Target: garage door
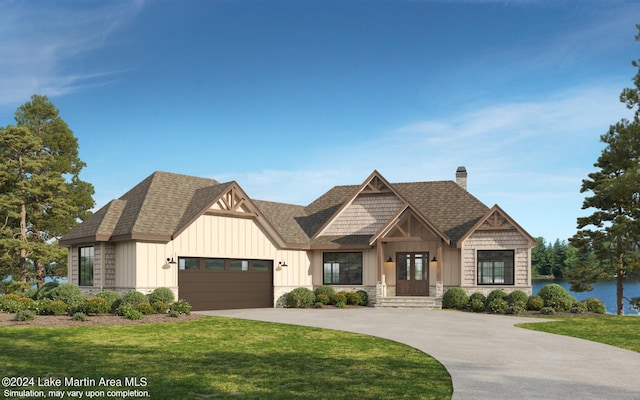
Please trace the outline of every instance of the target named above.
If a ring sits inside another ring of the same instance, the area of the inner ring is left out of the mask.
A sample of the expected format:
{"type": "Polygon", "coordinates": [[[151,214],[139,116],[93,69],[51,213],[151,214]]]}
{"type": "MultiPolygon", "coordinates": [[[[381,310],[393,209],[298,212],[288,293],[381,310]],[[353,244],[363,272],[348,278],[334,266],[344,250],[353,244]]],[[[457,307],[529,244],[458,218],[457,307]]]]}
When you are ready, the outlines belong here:
{"type": "Polygon", "coordinates": [[[179,297],[189,302],[192,306],[192,310],[204,310],[273,307],[273,261],[269,260],[224,259],[212,258],[182,258],[178,259],[178,273],[179,297]]]}

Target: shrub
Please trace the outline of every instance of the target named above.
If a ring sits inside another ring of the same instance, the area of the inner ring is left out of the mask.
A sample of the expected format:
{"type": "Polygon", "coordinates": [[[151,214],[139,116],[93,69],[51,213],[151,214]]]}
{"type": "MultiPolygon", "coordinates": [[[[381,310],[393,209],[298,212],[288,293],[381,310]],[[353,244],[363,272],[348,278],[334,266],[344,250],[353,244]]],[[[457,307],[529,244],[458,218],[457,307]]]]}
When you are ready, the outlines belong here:
{"type": "Polygon", "coordinates": [[[91,297],[87,298],[82,307],[84,313],[89,314],[105,314],[110,312],[111,306],[105,298],[96,296],[91,297]]]}
{"type": "Polygon", "coordinates": [[[24,292],[23,296],[26,297],[36,300],[37,300],[36,294],[37,296],[38,289],[34,288],[30,288],[24,292]]]}
{"type": "Polygon", "coordinates": [[[87,321],[87,316],[85,313],[81,312],[77,312],[73,314],[72,319],[74,321],[87,321]]]}
{"type": "Polygon", "coordinates": [[[143,313],[133,308],[128,308],[126,312],[125,312],[123,316],[128,319],[133,320],[139,320],[143,318],[143,313]]]}
{"type": "Polygon", "coordinates": [[[169,316],[175,318],[180,317],[182,314],[180,312],[173,310],[169,310],[169,316]]]}
{"type": "Polygon", "coordinates": [[[67,304],[59,300],[42,299],[38,300],[40,313],[42,315],[63,315],[67,314],[68,310],[69,310],[67,304]]]}
{"type": "Polygon", "coordinates": [[[20,302],[19,303],[20,296],[13,294],[7,294],[0,297],[0,311],[3,311],[11,313],[16,313],[24,309],[20,302]]]}
{"type": "Polygon", "coordinates": [[[172,304],[175,300],[174,292],[170,289],[165,287],[161,287],[153,290],[148,299],[150,303],[163,302],[167,304],[172,304]]]}
{"type": "Polygon", "coordinates": [[[510,306],[518,305],[520,308],[524,309],[526,305],[528,298],[528,296],[524,291],[520,290],[515,290],[513,291],[507,295],[505,299],[510,306]]]}
{"type": "Polygon", "coordinates": [[[344,292],[337,292],[330,296],[330,304],[338,306],[336,305],[339,303],[344,303],[346,306],[346,296],[344,292]]]}
{"type": "Polygon", "coordinates": [[[35,299],[41,299],[46,298],[51,299],[50,294],[51,290],[52,290],[58,286],[60,286],[58,282],[53,281],[51,282],[46,283],[36,291],[35,299]]]}
{"type": "Polygon", "coordinates": [[[148,302],[141,302],[135,305],[135,309],[145,315],[152,314],[156,311],[155,310],[152,305],[148,302]]]}
{"type": "Polygon", "coordinates": [[[116,315],[123,316],[128,312],[135,309],[133,305],[127,303],[123,303],[119,305],[116,311],[116,315]]]}
{"type": "Polygon", "coordinates": [[[17,301],[21,310],[31,310],[36,311],[37,309],[36,301],[29,297],[21,297],[17,299],[17,301]]]}
{"type": "Polygon", "coordinates": [[[555,311],[553,307],[543,307],[542,309],[541,307],[540,313],[546,315],[552,315],[556,312],[555,311]]]}
{"type": "Polygon", "coordinates": [[[323,294],[327,296],[327,297],[331,297],[335,292],[334,288],[330,286],[324,286],[324,285],[316,288],[314,292],[316,296],[323,294]]]}
{"type": "Polygon", "coordinates": [[[570,312],[575,314],[579,314],[583,313],[587,311],[587,308],[585,304],[578,302],[576,302],[571,306],[570,311],[570,312]]]}
{"type": "Polygon", "coordinates": [[[472,312],[483,312],[485,308],[484,302],[485,301],[478,298],[475,298],[470,301],[470,308],[472,312]]]}
{"type": "Polygon", "coordinates": [[[344,308],[346,307],[346,303],[341,301],[335,304],[335,307],[340,308],[344,308]]]}
{"type": "Polygon", "coordinates": [[[77,307],[81,305],[84,301],[85,297],[81,291],[78,287],[70,283],[65,283],[59,285],[48,291],[46,298],[50,298],[52,300],[59,300],[65,303],[71,308],[77,307]]]}
{"type": "Polygon", "coordinates": [[[600,314],[604,314],[606,313],[606,309],[604,304],[600,299],[593,297],[592,298],[588,298],[583,300],[582,302],[585,306],[587,311],[600,314]]]}
{"type": "Polygon", "coordinates": [[[512,305],[507,307],[505,310],[505,314],[516,315],[524,311],[524,307],[521,302],[516,302],[516,303],[512,305]]]}
{"type": "Polygon", "coordinates": [[[102,298],[106,301],[109,306],[109,312],[115,312],[122,298],[120,294],[114,291],[109,290],[105,290],[100,292],[96,294],[96,297],[102,298]]]}
{"type": "Polygon", "coordinates": [[[325,305],[329,304],[330,300],[329,296],[323,293],[321,293],[316,295],[316,299],[317,303],[321,303],[321,304],[325,305]]]}
{"type": "Polygon", "coordinates": [[[134,290],[127,293],[123,296],[122,295],[121,305],[125,304],[129,304],[130,305],[135,306],[140,303],[148,303],[149,301],[147,297],[142,293],[135,290],[134,290]]]}
{"type": "Polygon", "coordinates": [[[20,311],[16,314],[16,318],[14,318],[18,321],[30,321],[35,319],[36,315],[36,313],[32,310],[25,309],[25,310],[20,311]]]}
{"type": "Polygon", "coordinates": [[[502,314],[505,313],[508,306],[508,303],[502,298],[496,298],[494,299],[488,303],[487,308],[486,306],[487,311],[498,314],[502,314]]]}
{"type": "Polygon", "coordinates": [[[443,295],[442,306],[443,308],[454,309],[462,309],[466,307],[469,301],[468,297],[466,293],[463,289],[459,288],[451,288],[443,295]]]}
{"type": "Polygon", "coordinates": [[[498,299],[507,301],[505,299],[507,295],[506,294],[503,290],[499,289],[495,289],[490,292],[485,301],[485,307],[486,311],[491,311],[489,306],[494,300],[498,300],[498,299]]]}
{"type": "Polygon", "coordinates": [[[170,305],[169,310],[170,314],[172,312],[180,314],[189,315],[191,310],[191,306],[187,301],[183,300],[179,300],[170,305]]]}
{"type": "Polygon", "coordinates": [[[320,302],[316,302],[313,306],[313,308],[324,308],[324,304],[320,302]]]}
{"type": "Polygon", "coordinates": [[[305,308],[310,306],[315,303],[315,296],[314,292],[307,288],[299,287],[301,288],[296,288],[287,294],[286,301],[287,307],[294,308],[305,308]]]}
{"type": "Polygon", "coordinates": [[[472,296],[469,297],[469,301],[478,300],[482,301],[483,305],[486,300],[486,296],[482,293],[478,292],[476,292],[470,295],[472,296]]]}
{"type": "Polygon", "coordinates": [[[359,290],[356,292],[360,295],[361,299],[361,303],[360,304],[364,306],[368,306],[369,304],[369,297],[368,292],[367,292],[364,290],[359,290]]]}
{"type": "Polygon", "coordinates": [[[541,297],[540,297],[536,295],[533,295],[528,298],[526,305],[526,309],[532,311],[540,311],[544,306],[544,302],[541,297]]]}
{"type": "Polygon", "coordinates": [[[155,313],[164,314],[168,312],[169,306],[169,305],[163,302],[159,301],[152,303],[151,304],[151,305],[155,313]]]}
{"type": "Polygon", "coordinates": [[[547,284],[538,291],[538,296],[540,296],[544,302],[544,307],[552,307],[556,311],[568,311],[576,300],[559,284],[547,284]]]}
{"type": "Polygon", "coordinates": [[[351,305],[360,305],[362,300],[361,299],[360,295],[356,292],[348,292],[345,294],[346,298],[346,304],[351,305]]]}

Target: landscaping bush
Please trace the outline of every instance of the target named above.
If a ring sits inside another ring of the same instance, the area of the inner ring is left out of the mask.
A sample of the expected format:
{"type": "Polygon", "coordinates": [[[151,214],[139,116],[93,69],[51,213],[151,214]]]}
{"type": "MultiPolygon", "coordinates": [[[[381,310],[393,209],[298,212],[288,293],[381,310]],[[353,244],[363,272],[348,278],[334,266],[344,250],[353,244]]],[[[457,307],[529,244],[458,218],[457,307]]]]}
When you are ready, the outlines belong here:
{"type": "Polygon", "coordinates": [[[299,287],[301,288],[296,288],[287,294],[286,301],[287,307],[294,308],[305,308],[310,306],[315,303],[315,296],[314,292],[307,288],[299,287]]]}
{"type": "Polygon", "coordinates": [[[529,296],[522,290],[515,290],[507,295],[505,299],[510,306],[516,305],[523,310],[526,306],[527,301],[529,296]]]}
{"type": "Polygon", "coordinates": [[[105,291],[97,292],[96,297],[102,298],[106,301],[109,306],[109,312],[114,313],[116,310],[122,298],[120,294],[114,291],[110,290],[103,290],[105,291]]]}
{"type": "Polygon", "coordinates": [[[152,303],[151,305],[155,313],[162,314],[168,313],[169,305],[163,302],[159,301],[152,303]]]}
{"type": "Polygon", "coordinates": [[[335,304],[335,307],[340,308],[344,308],[346,307],[346,303],[341,301],[335,304]]]}
{"type": "Polygon", "coordinates": [[[324,304],[320,302],[316,302],[313,306],[313,308],[324,308],[325,304],[324,304]]]}
{"type": "Polygon", "coordinates": [[[360,295],[356,292],[348,292],[345,294],[346,298],[346,304],[351,305],[360,305],[362,300],[361,299],[360,295]]]}
{"type": "Polygon", "coordinates": [[[483,312],[485,309],[484,300],[482,300],[478,298],[475,298],[470,300],[470,308],[472,312],[478,312],[476,313],[483,312]]]}
{"type": "Polygon", "coordinates": [[[0,311],[12,313],[16,313],[25,309],[19,301],[21,297],[15,294],[7,294],[0,297],[0,311]]]}
{"type": "Polygon", "coordinates": [[[165,287],[161,287],[153,290],[148,299],[150,303],[161,302],[168,304],[172,304],[175,300],[174,292],[170,289],[165,287]]]}
{"type": "Polygon", "coordinates": [[[133,310],[136,308],[132,305],[127,303],[123,303],[119,305],[116,311],[116,315],[122,316],[126,316],[124,315],[131,310],[133,310]]]}
{"type": "Polygon", "coordinates": [[[478,292],[476,292],[470,295],[472,296],[469,297],[469,301],[478,300],[482,301],[483,305],[486,300],[486,296],[482,293],[478,292]]]}
{"type": "Polygon", "coordinates": [[[317,296],[321,294],[323,294],[330,298],[335,292],[334,288],[330,286],[326,286],[322,285],[324,286],[320,286],[315,289],[314,294],[317,296]]]}
{"type": "Polygon", "coordinates": [[[81,312],[77,312],[73,314],[72,319],[74,321],[85,321],[87,320],[87,316],[85,313],[81,312]]]}
{"type": "Polygon", "coordinates": [[[334,294],[330,296],[330,304],[337,306],[339,302],[340,303],[344,303],[346,306],[346,297],[345,292],[335,292],[334,294]]]}
{"type": "Polygon", "coordinates": [[[579,314],[583,313],[587,311],[587,308],[585,304],[578,302],[576,302],[571,306],[570,311],[570,312],[575,314],[579,314]]]}
{"type": "Polygon", "coordinates": [[[67,304],[59,300],[53,301],[45,298],[45,299],[38,300],[39,315],[63,315],[67,314],[68,310],[69,310],[67,304]]]}
{"type": "Polygon", "coordinates": [[[548,315],[552,315],[556,312],[555,311],[553,307],[543,307],[540,311],[541,314],[548,315]]]}
{"type": "Polygon", "coordinates": [[[45,283],[43,286],[38,289],[37,289],[35,297],[36,300],[46,298],[51,299],[50,294],[51,290],[52,290],[58,286],[60,286],[58,282],[53,281],[51,282],[45,283]]]}
{"type": "Polygon", "coordinates": [[[186,315],[190,315],[191,307],[191,306],[187,301],[183,300],[179,300],[170,305],[169,310],[170,314],[173,313],[177,313],[178,315],[182,314],[186,315]]]}
{"type": "Polygon", "coordinates": [[[137,304],[142,303],[148,303],[149,301],[147,297],[142,293],[135,290],[127,293],[123,296],[122,297],[120,305],[128,304],[131,305],[135,307],[137,304]]]}
{"type": "Polygon", "coordinates": [[[88,297],[82,306],[83,312],[87,314],[105,314],[111,312],[111,306],[105,298],[96,296],[88,297]]]}
{"type": "Polygon", "coordinates": [[[140,311],[143,315],[147,315],[155,313],[155,310],[153,306],[148,302],[141,302],[135,305],[135,310],[140,311]]]}
{"type": "Polygon", "coordinates": [[[125,312],[123,316],[128,319],[133,320],[139,320],[143,318],[143,313],[133,308],[128,308],[126,312],[125,312]]]}
{"type": "Polygon", "coordinates": [[[505,314],[507,307],[508,309],[508,305],[507,301],[502,298],[495,298],[489,302],[486,308],[486,310],[492,313],[499,314],[505,314]]]}
{"type": "Polygon", "coordinates": [[[592,298],[588,298],[583,300],[582,302],[585,306],[587,311],[590,312],[601,314],[605,314],[606,313],[606,309],[604,304],[600,299],[593,297],[592,298]]]}
{"type": "Polygon", "coordinates": [[[542,298],[536,295],[533,295],[528,298],[526,305],[526,309],[532,311],[540,311],[544,306],[544,302],[542,298]]]}
{"type": "Polygon", "coordinates": [[[490,304],[496,300],[504,300],[506,304],[505,299],[507,295],[506,294],[503,290],[499,289],[495,289],[490,292],[485,301],[485,310],[488,311],[493,312],[490,308],[490,304]]]}
{"type": "Polygon", "coordinates": [[[316,295],[316,302],[325,305],[329,304],[330,300],[329,296],[323,293],[321,293],[316,295]]]}
{"type": "Polygon", "coordinates": [[[18,321],[30,321],[35,319],[36,315],[36,313],[32,310],[25,309],[25,310],[20,311],[16,314],[16,318],[14,318],[18,321]]]}
{"type": "Polygon", "coordinates": [[[359,290],[356,292],[360,295],[361,299],[361,303],[360,304],[364,306],[368,306],[369,304],[369,297],[368,292],[367,292],[364,290],[359,290]]]}
{"type": "Polygon", "coordinates": [[[463,309],[468,305],[469,299],[466,293],[463,289],[459,288],[451,288],[443,295],[442,306],[443,308],[452,309],[463,309]]]}
{"type": "Polygon", "coordinates": [[[507,314],[511,315],[515,315],[519,314],[525,310],[524,305],[520,302],[516,302],[515,304],[511,305],[506,308],[504,313],[507,314]]]}
{"type": "Polygon", "coordinates": [[[81,291],[78,287],[70,283],[66,283],[56,286],[46,293],[46,298],[53,300],[58,300],[62,301],[67,304],[70,308],[74,308],[79,306],[85,301],[85,297],[81,291]]]}
{"type": "Polygon", "coordinates": [[[544,302],[544,307],[552,307],[556,311],[569,311],[576,299],[572,296],[559,284],[547,284],[539,290],[537,295],[541,297],[544,302]]]}

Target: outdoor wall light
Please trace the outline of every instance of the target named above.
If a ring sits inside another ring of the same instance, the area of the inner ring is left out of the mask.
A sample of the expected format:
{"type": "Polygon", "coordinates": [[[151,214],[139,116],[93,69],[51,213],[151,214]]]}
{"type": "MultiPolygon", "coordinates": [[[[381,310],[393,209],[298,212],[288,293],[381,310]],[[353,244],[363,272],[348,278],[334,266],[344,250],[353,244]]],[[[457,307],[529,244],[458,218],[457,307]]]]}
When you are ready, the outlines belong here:
{"type": "Polygon", "coordinates": [[[285,262],[287,261],[281,261],[278,263],[279,267],[283,268],[281,267],[288,267],[287,263],[285,262]]]}
{"type": "Polygon", "coordinates": [[[395,263],[392,258],[393,257],[389,257],[387,261],[384,262],[384,267],[387,268],[391,268],[395,267],[395,263]]]}
{"type": "Polygon", "coordinates": [[[434,256],[430,262],[429,266],[431,267],[429,268],[436,268],[437,266],[437,260],[435,256],[434,256]]]}
{"type": "Polygon", "coordinates": [[[167,263],[170,264],[176,264],[176,263],[173,257],[169,258],[167,258],[167,263]]]}

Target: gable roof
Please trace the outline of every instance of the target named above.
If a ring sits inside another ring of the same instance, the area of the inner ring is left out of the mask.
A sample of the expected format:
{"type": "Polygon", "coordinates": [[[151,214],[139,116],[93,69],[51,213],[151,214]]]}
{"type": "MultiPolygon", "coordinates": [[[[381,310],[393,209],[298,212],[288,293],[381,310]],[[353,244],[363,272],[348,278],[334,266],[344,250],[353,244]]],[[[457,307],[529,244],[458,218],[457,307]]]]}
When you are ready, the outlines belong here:
{"type": "MultiPolygon", "coordinates": [[[[259,200],[251,200],[236,182],[220,183],[216,180],[163,172],[155,172],[118,199],[111,201],[60,239],[60,244],[65,246],[100,241],[135,240],[170,241],[206,212],[214,212],[216,203],[228,207],[226,196],[237,194],[238,204],[247,212],[243,215],[254,218],[261,227],[280,247],[296,249],[370,247],[375,240],[389,230],[400,214],[408,210],[436,235],[455,246],[491,215],[489,208],[453,181],[390,183],[375,170],[361,185],[335,186],[307,206],[303,206],[259,200]],[[396,210],[380,212],[385,222],[376,222],[375,231],[339,235],[332,231],[323,232],[361,195],[365,196],[396,196],[396,210]]],[[[522,228],[509,218],[514,227],[530,238],[522,228]]],[[[242,216],[230,209],[223,211],[230,215],[242,216]]]]}
{"type": "Polygon", "coordinates": [[[458,247],[460,247],[463,241],[476,231],[484,229],[494,230],[505,229],[515,229],[524,237],[529,241],[533,248],[537,245],[536,239],[527,232],[504,211],[496,203],[492,208],[465,233],[458,243],[458,247]]]}

